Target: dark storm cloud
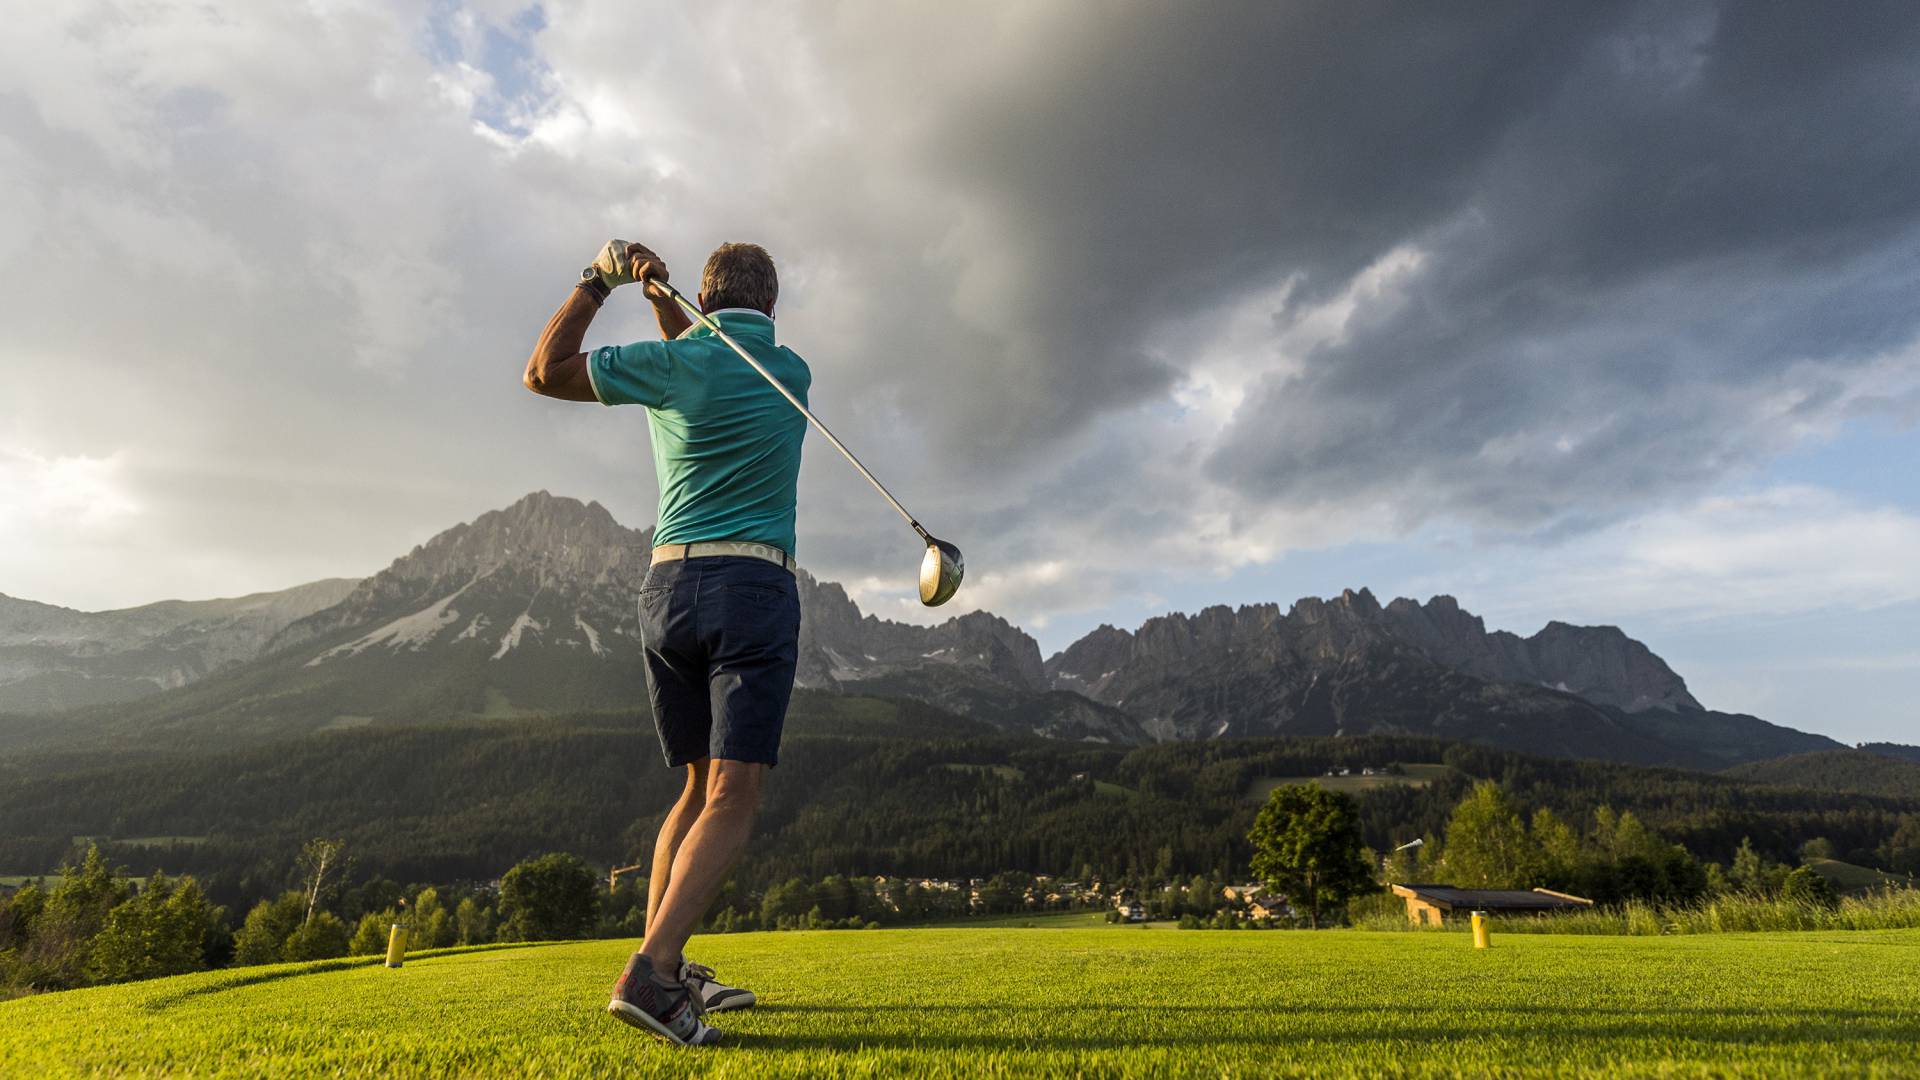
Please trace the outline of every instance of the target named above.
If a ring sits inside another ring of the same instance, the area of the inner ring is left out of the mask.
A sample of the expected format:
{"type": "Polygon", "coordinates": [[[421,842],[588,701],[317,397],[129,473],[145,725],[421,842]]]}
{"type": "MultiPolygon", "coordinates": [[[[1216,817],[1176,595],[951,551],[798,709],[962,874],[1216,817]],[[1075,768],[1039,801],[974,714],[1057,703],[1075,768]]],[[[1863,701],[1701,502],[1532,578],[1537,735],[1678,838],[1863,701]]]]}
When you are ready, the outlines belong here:
{"type": "MultiPolygon", "coordinates": [[[[1112,407],[1162,394],[1182,373],[1143,351],[1141,341],[1158,321],[1220,303],[1283,274],[1304,274],[1301,300],[1338,288],[1352,273],[1472,198],[1474,175],[1511,127],[1620,14],[1601,5],[1561,9],[1521,6],[1464,13],[1451,9],[1259,4],[1206,6],[1204,18],[1179,5],[1140,5],[1119,13],[1064,6],[1023,41],[982,59],[976,73],[890,149],[903,165],[962,192],[980,227],[965,243],[996,250],[1011,268],[990,299],[1011,334],[982,348],[1015,353],[1037,369],[1009,382],[1016,395],[981,387],[976,367],[951,367],[947,389],[961,401],[980,401],[985,423],[1017,429],[1016,447],[1059,434],[1112,407]]],[[[910,72],[886,66],[874,80],[908,79],[910,72]]],[[[887,109],[914,108],[875,93],[887,109]]]]}
{"type": "MultiPolygon", "coordinates": [[[[1323,346],[1300,377],[1277,379],[1247,404],[1209,458],[1208,474],[1248,496],[1314,499],[1373,491],[1402,502],[1409,521],[1439,510],[1525,525],[1697,486],[1779,444],[1760,406],[1785,389],[1818,401],[1820,380],[1910,338],[1916,184],[1916,15],[1910,7],[1665,4],[1378,6],[1344,4],[1141,7],[1109,19],[1062,7],[931,99],[880,87],[911,80],[911,59],[860,68],[868,130],[897,133],[868,144],[973,210],[962,249],[1003,269],[980,297],[1001,327],[950,329],[944,361],[914,375],[942,406],[926,422],[957,454],[952,468],[998,471],[1096,418],[1164,396],[1181,377],[1180,358],[1142,348],[1154,328],[1293,277],[1293,312],[1339,291],[1364,267],[1403,244],[1427,256],[1397,313],[1363,312],[1345,341],[1323,346]],[[1799,360],[1818,366],[1779,383],[1799,360]]],[[[912,270],[887,280],[934,309],[953,302],[965,269],[945,274],[912,270]]],[[[897,331],[903,352],[928,327],[918,319],[897,331]]],[[[854,48],[829,36],[829,56],[854,48]]]]}
{"type": "Polygon", "coordinates": [[[1296,498],[1374,492],[1398,499],[1409,518],[1445,511],[1516,527],[1540,527],[1574,512],[1596,516],[1709,482],[1783,444],[1796,412],[1815,414],[1852,369],[1914,336],[1920,130],[1912,121],[1920,98],[1920,19],[1911,7],[1657,6],[1594,29],[1531,94],[1455,104],[1489,114],[1500,138],[1459,170],[1468,180],[1411,241],[1424,246],[1428,262],[1400,311],[1319,352],[1301,376],[1274,380],[1244,407],[1210,463],[1211,473],[1247,494],[1296,498]]]}

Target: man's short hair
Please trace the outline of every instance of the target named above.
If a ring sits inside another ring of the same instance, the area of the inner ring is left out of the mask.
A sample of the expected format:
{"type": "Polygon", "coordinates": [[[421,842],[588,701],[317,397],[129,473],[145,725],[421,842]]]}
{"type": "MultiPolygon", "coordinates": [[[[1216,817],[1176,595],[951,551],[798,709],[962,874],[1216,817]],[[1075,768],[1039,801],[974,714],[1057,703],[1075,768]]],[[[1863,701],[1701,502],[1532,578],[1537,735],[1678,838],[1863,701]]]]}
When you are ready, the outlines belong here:
{"type": "Polygon", "coordinates": [[[770,313],[778,296],[778,280],[773,261],[767,251],[755,243],[724,243],[712,253],[704,267],[701,285],[704,303],[709,311],[733,307],[749,308],[770,313]]]}

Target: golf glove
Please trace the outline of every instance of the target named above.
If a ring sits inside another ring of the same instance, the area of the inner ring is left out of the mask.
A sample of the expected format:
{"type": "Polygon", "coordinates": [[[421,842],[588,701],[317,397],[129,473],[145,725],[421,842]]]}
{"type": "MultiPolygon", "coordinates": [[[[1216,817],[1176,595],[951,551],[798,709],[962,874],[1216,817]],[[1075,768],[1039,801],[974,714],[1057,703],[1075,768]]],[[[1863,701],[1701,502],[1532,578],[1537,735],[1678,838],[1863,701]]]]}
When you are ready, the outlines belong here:
{"type": "Polygon", "coordinates": [[[609,289],[633,282],[636,268],[628,254],[629,242],[619,239],[608,240],[592,264],[599,274],[601,282],[609,289]]]}

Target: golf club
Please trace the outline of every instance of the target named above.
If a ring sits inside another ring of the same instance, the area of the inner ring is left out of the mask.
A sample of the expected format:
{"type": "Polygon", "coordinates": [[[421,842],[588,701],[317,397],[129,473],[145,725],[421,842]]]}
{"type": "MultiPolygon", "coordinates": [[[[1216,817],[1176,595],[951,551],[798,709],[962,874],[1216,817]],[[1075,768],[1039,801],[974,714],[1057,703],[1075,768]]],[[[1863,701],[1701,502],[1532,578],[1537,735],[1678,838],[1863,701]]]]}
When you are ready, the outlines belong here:
{"type": "Polygon", "coordinates": [[[964,574],[964,558],[955,545],[932,536],[818,417],[770,373],[745,349],[673,285],[659,278],[648,278],[643,282],[663,290],[691,316],[734,351],[771,385],[848,460],[909,524],[927,546],[919,574],[919,595],[923,604],[930,607],[942,605],[956,593],[964,574]]]}

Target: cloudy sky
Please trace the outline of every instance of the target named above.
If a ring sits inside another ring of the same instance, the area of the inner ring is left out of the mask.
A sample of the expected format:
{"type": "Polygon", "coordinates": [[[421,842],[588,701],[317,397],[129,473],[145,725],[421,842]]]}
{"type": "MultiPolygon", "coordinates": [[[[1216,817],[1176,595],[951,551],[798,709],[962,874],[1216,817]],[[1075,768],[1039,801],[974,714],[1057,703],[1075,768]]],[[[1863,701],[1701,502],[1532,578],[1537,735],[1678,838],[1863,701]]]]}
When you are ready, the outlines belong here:
{"type": "MultiPolygon", "coordinates": [[[[368,574],[444,527],[539,488],[601,501],[629,525],[650,523],[655,492],[642,412],[549,403],[518,386],[523,360],[544,319],[607,236],[647,241],[687,280],[719,241],[760,240],[783,271],[780,333],[814,365],[816,407],[934,530],[966,548],[972,575],[958,602],[1007,614],[1055,650],[1098,623],[1367,585],[1383,596],[1451,593],[1494,625],[1529,634],[1549,619],[1621,625],[1673,662],[1705,703],[1851,739],[1920,739],[1920,11],[1904,4],[1367,5],[1066,3],[804,5],[466,2],[73,3],[24,6],[0,38],[0,592],[88,609],[278,588],[318,577],[368,574]]],[[[817,438],[802,477],[801,560],[884,616],[916,618],[913,538],[817,438]]],[[[652,329],[644,301],[620,294],[596,322],[590,343],[637,339],[652,329]]]]}

